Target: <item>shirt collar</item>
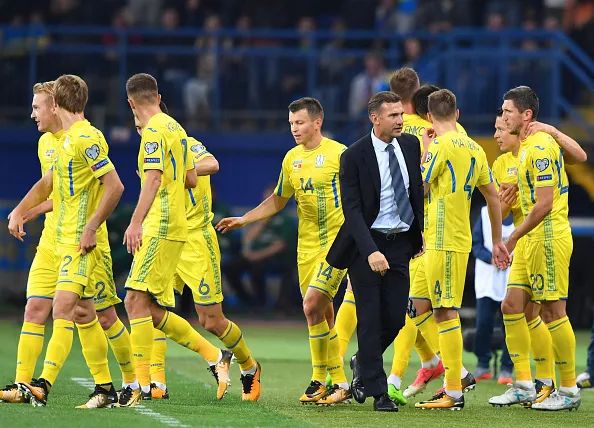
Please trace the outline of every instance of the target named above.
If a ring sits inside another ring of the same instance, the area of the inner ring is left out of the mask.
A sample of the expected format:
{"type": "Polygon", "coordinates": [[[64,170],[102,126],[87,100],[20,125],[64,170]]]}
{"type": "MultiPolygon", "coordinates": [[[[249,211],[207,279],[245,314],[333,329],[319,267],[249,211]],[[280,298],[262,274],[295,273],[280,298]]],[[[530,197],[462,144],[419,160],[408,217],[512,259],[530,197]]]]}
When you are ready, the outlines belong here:
{"type": "Polygon", "coordinates": [[[386,151],[386,148],[388,144],[392,144],[390,145],[395,146],[398,144],[397,138],[394,138],[391,142],[387,144],[381,140],[375,136],[373,129],[371,131],[371,137],[374,148],[379,151],[386,151]]]}

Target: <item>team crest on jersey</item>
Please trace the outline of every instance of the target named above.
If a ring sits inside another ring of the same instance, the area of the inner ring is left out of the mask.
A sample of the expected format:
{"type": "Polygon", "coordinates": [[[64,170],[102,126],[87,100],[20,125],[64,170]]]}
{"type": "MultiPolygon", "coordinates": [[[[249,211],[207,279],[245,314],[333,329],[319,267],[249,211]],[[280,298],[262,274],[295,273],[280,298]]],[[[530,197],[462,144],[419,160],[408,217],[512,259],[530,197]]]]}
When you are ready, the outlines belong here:
{"type": "Polygon", "coordinates": [[[302,160],[295,160],[293,163],[293,168],[296,169],[300,169],[302,166],[302,160]]]}
{"type": "Polygon", "coordinates": [[[517,176],[517,167],[511,167],[507,169],[507,172],[508,176],[517,176]]]}
{"type": "Polygon", "coordinates": [[[321,154],[317,154],[319,155],[316,155],[316,168],[320,168],[324,166],[325,156],[321,154]]]}
{"type": "Polygon", "coordinates": [[[158,148],[158,143],[156,142],[149,142],[145,143],[145,152],[150,155],[156,152],[158,148]]]}
{"type": "Polygon", "coordinates": [[[547,169],[549,165],[549,159],[545,158],[541,159],[537,159],[535,163],[536,168],[541,172],[547,169]]]}
{"type": "Polygon", "coordinates": [[[426,161],[425,161],[426,163],[431,161],[433,158],[433,154],[430,152],[427,153],[426,161]]]}
{"type": "Polygon", "coordinates": [[[55,150],[53,149],[48,149],[47,151],[46,149],[45,156],[46,158],[50,158],[51,159],[55,153],[55,150]]]}
{"type": "Polygon", "coordinates": [[[191,146],[190,150],[195,153],[200,153],[205,150],[205,147],[201,144],[197,144],[191,146]]]}
{"type": "Polygon", "coordinates": [[[93,160],[95,160],[98,158],[100,151],[99,147],[97,144],[93,144],[93,145],[85,150],[85,152],[86,156],[93,160]]]}

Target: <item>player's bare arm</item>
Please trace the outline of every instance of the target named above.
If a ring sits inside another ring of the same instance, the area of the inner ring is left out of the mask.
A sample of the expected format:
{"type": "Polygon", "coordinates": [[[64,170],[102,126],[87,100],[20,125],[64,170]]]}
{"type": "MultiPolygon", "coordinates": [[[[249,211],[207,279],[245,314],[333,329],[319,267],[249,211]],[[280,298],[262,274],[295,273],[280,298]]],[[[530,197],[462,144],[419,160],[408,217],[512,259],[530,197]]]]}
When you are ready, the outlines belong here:
{"type": "Polygon", "coordinates": [[[567,164],[573,164],[586,162],[587,158],[587,154],[574,139],[563,133],[553,126],[538,121],[534,121],[529,124],[527,128],[527,136],[532,135],[538,132],[544,132],[552,136],[560,147],[563,149],[563,158],[567,164]]]}
{"type": "Polygon", "coordinates": [[[216,174],[219,170],[219,163],[214,156],[207,156],[196,162],[195,167],[197,176],[208,176],[216,174]]]}
{"type": "Polygon", "coordinates": [[[500,269],[505,269],[511,264],[511,259],[508,250],[502,241],[502,214],[498,194],[493,182],[489,184],[477,187],[485,199],[487,204],[489,217],[491,225],[493,248],[493,256],[494,264],[500,269]]]}
{"type": "Polygon", "coordinates": [[[133,254],[139,249],[142,244],[142,224],[153,203],[161,184],[162,176],[162,171],[158,170],[145,170],[145,181],[140,193],[138,204],[133,214],[129,225],[125,233],[123,242],[126,246],[129,253],[133,254]]]}
{"type": "Polygon", "coordinates": [[[510,214],[511,210],[517,199],[518,188],[517,184],[512,184],[502,183],[498,194],[501,206],[502,218],[506,218],[510,214]]]}
{"type": "Polygon", "coordinates": [[[11,235],[22,242],[23,238],[26,234],[24,231],[24,223],[23,216],[27,210],[38,205],[44,201],[47,200],[53,189],[53,173],[50,169],[31,189],[12,212],[9,217],[9,223],[8,227],[11,235]]]}
{"type": "Polygon", "coordinates": [[[514,249],[519,239],[527,234],[540,224],[551,211],[553,206],[554,188],[550,186],[548,187],[539,187],[535,188],[536,199],[536,203],[524,220],[512,233],[506,242],[506,246],[510,252],[514,249]]]}
{"type": "Polygon", "coordinates": [[[215,226],[216,230],[223,233],[241,228],[256,221],[271,217],[282,210],[286,205],[290,198],[285,198],[273,193],[259,205],[241,217],[234,217],[224,218],[215,226]]]}
{"type": "Polygon", "coordinates": [[[48,199],[40,204],[27,210],[23,215],[23,221],[25,224],[29,222],[33,221],[43,214],[53,211],[53,199],[48,199]]]}
{"type": "Polygon", "coordinates": [[[186,189],[195,188],[197,185],[198,181],[198,177],[196,172],[196,168],[193,169],[186,172],[185,187],[186,189]]]}
{"type": "Polygon", "coordinates": [[[93,250],[97,246],[96,237],[96,230],[104,223],[114,210],[118,203],[124,190],[124,187],[116,171],[111,170],[99,178],[104,188],[104,192],[98,204],[97,209],[85,227],[80,240],[79,249],[83,255],[93,250]]]}

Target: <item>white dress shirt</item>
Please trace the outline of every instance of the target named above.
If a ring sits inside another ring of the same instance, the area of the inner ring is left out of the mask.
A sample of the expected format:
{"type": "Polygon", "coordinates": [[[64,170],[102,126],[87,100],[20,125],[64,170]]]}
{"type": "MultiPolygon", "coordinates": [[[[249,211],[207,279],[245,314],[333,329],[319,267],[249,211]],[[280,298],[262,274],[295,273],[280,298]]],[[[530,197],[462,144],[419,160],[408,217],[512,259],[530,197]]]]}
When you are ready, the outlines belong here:
{"type": "MultiPolygon", "coordinates": [[[[371,228],[383,232],[404,232],[409,230],[410,226],[400,219],[390,172],[389,159],[389,152],[386,150],[387,144],[376,137],[372,129],[371,137],[378,164],[380,175],[380,209],[378,215],[371,228]]],[[[405,159],[400,146],[395,137],[389,144],[394,147],[394,152],[397,158],[407,192],[410,195],[409,184],[409,175],[406,166],[405,159]]]]}

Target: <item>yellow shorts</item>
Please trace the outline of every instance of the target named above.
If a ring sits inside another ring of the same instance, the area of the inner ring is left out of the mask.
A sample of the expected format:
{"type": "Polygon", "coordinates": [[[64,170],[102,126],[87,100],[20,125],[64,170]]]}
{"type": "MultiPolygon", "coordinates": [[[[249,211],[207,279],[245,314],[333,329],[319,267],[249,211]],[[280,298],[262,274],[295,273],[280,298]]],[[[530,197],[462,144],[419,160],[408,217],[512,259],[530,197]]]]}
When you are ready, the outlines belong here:
{"type": "Polygon", "coordinates": [[[531,283],[529,276],[526,258],[526,248],[527,238],[523,237],[518,242],[513,252],[513,256],[507,288],[515,288],[524,290],[532,296],[531,283]]]}
{"type": "Polygon", "coordinates": [[[116,287],[113,276],[111,254],[109,250],[105,251],[94,249],[100,252],[100,259],[98,264],[92,274],[92,283],[94,284],[95,288],[94,302],[96,311],[99,312],[103,311],[121,302],[121,300],[117,295],[116,287]]]}
{"type": "Polygon", "coordinates": [[[55,246],[44,244],[40,241],[40,245],[37,248],[29,273],[26,294],[27,299],[34,298],[53,299],[55,294],[56,286],[58,279],[58,272],[56,268],[56,259],[55,246]]]}
{"type": "Polygon", "coordinates": [[[462,303],[466,274],[467,263],[469,254],[460,252],[433,250],[427,250],[426,255],[425,266],[426,278],[433,308],[447,308],[460,309],[462,303]]]}
{"type": "Polygon", "coordinates": [[[532,292],[532,299],[535,301],[546,301],[567,300],[568,296],[569,280],[569,270],[570,260],[573,249],[573,240],[571,235],[551,240],[526,242],[526,256],[528,272],[530,280],[532,292]]]}
{"type": "Polygon", "coordinates": [[[326,261],[327,251],[312,256],[299,254],[298,257],[298,274],[301,294],[303,298],[310,287],[324,293],[332,300],[336,294],[341,283],[346,273],[346,270],[337,269],[329,265],[326,261]]]}
{"type": "Polygon", "coordinates": [[[56,286],[56,290],[75,292],[81,299],[90,299],[94,297],[95,293],[95,285],[92,279],[93,272],[97,269],[101,261],[101,252],[96,249],[84,255],[80,252],[77,245],[61,244],[57,243],[56,260],[55,267],[58,273],[58,278],[56,286]]]}
{"type": "Polygon", "coordinates": [[[181,295],[186,284],[192,292],[195,305],[207,306],[217,304],[223,301],[222,285],[220,263],[221,256],[216,231],[209,224],[207,228],[188,230],[188,239],[184,246],[173,280],[175,291],[181,295]]]}
{"type": "Polygon", "coordinates": [[[409,266],[410,284],[409,297],[410,299],[431,300],[426,275],[426,253],[420,257],[411,260],[409,266]]]}
{"type": "Polygon", "coordinates": [[[143,244],[135,254],[125,288],[140,291],[147,292],[152,295],[158,304],[165,307],[175,307],[175,300],[173,288],[171,280],[176,270],[183,248],[184,242],[168,240],[154,237],[145,237],[143,244]]]}

